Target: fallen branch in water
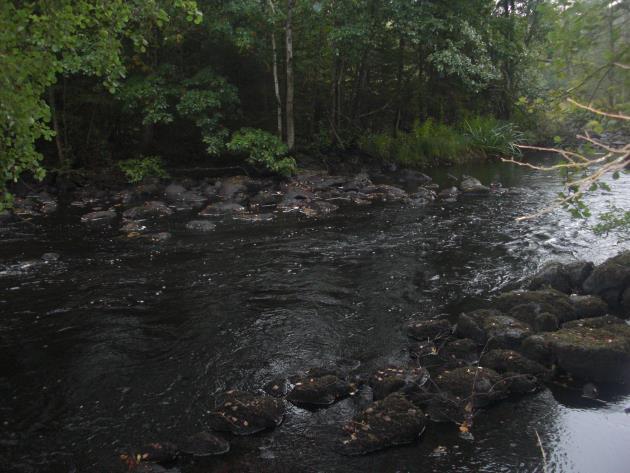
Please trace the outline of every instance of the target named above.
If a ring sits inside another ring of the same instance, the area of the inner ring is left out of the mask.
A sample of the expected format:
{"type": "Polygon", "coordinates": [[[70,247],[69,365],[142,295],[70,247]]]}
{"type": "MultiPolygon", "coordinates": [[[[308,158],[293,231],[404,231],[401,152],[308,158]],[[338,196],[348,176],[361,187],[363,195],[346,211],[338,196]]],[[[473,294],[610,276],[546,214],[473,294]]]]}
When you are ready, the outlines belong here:
{"type": "Polygon", "coordinates": [[[538,444],[541,452],[543,464],[543,471],[544,473],[548,473],[548,468],[546,454],[544,449],[542,443],[541,439],[537,430],[535,430],[535,436],[536,434],[538,444]]]}

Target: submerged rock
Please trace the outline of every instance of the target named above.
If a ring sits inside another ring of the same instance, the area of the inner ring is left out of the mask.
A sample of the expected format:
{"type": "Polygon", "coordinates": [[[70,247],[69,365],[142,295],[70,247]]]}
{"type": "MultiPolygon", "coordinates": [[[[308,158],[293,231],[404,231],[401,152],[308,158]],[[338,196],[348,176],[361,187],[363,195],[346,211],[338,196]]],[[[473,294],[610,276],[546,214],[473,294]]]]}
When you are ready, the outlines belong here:
{"type": "Polygon", "coordinates": [[[459,194],[459,189],[456,187],[450,187],[448,188],[443,189],[438,193],[438,197],[442,199],[456,199],[459,194]]]}
{"type": "Polygon", "coordinates": [[[327,371],[318,372],[317,370],[311,370],[306,376],[297,380],[293,389],[287,396],[287,400],[297,405],[314,406],[329,406],[335,402],[355,393],[358,390],[356,384],[350,383],[327,371]]]}
{"type": "Polygon", "coordinates": [[[176,462],[179,452],[178,446],[170,442],[154,442],[156,443],[151,443],[144,446],[136,453],[135,457],[147,462],[161,463],[166,464],[176,462]]]}
{"type": "Polygon", "coordinates": [[[206,457],[224,454],[230,451],[230,444],[225,440],[207,432],[200,432],[187,438],[181,447],[181,453],[195,457],[206,457]]]}
{"type": "Polygon", "coordinates": [[[400,391],[406,392],[420,388],[428,381],[429,377],[427,370],[417,367],[413,368],[397,367],[388,367],[377,371],[370,377],[369,384],[373,391],[373,396],[374,400],[378,400],[383,399],[393,392],[400,391]]]}
{"type": "Polygon", "coordinates": [[[432,319],[432,320],[428,320],[413,322],[407,326],[408,335],[413,338],[420,341],[431,340],[436,340],[446,338],[452,334],[452,325],[447,319],[432,319]]]}
{"type": "Polygon", "coordinates": [[[219,215],[244,212],[246,208],[240,204],[233,202],[216,202],[218,203],[213,203],[207,206],[202,210],[199,213],[200,216],[208,216],[219,215]]]}
{"type": "Polygon", "coordinates": [[[158,201],[147,201],[142,205],[130,208],[123,212],[123,217],[132,220],[149,218],[154,217],[160,217],[172,215],[173,211],[164,202],[158,201]]]}
{"type": "Polygon", "coordinates": [[[467,176],[464,177],[459,186],[460,190],[464,193],[469,194],[486,194],[490,192],[490,188],[484,185],[477,179],[473,177],[467,176]]]}
{"type": "Polygon", "coordinates": [[[402,394],[394,393],[379,401],[373,403],[343,427],[344,433],[339,443],[339,452],[348,455],[361,455],[399,445],[409,444],[415,441],[425,431],[426,421],[423,412],[406,399],[402,394]]]}
{"type": "Polygon", "coordinates": [[[275,397],[281,397],[285,396],[288,392],[290,387],[289,381],[285,378],[275,378],[270,381],[264,385],[263,390],[268,394],[275,397]]]}
{"type": "Polygon", "coordinates": [[[236,435],[249,435],[278,426],[284,418],[285,410],[283,401],[272,397],[258,396],[245,392],[233,390],[225,393],[223,401],[210,415],[209,424],[212,430],[230,432],[236,435]]]}
{"type": "Polygon", "coordinates": [[[187,230],[197,232],[211,232],[216,228],[216,224],[213,223],[207,220],[192,220],[187,223],[185,227],[187,230]]]}
{"type": "Polygon", "coordinates": [[[458,336],[465,338],[470,338],[480,345],[488,345],[489,347],[504,348],[515,348],[519,346],[521,341],[533,333],[530,326],[512,317],[507,316],[495,310],[480,309],[476,311],[461,314],[458,320],[456,329],[458,336]]]}
{"type": "Polygon", "coordinates": [[[101,211],[96,211],[85,214],[81,217],[81,222],[91,224],[105,224],[110,223],[117,218],[117,213],[113,210],[103,210],[101,211]]]}

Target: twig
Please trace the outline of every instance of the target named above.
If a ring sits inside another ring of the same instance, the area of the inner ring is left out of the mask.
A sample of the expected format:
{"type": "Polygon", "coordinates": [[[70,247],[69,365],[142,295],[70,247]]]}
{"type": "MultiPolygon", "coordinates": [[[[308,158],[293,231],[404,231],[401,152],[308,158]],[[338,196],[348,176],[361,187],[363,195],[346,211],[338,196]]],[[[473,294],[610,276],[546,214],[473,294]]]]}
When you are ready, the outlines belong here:
{"type": "Polygon", "coordinates": [[[620,113],[615,113],[605,112],[587,105],[582,104],[570,98],[566,100],[578,107],[592,112],[593,113],[603,116],[606,116],[612,118],[617,118],[623,120],[630,120],[630,116],[625,115],[620,113]]]}
{"type": "Polygon", "coordinates": [[[535,432],[537,439],[538,444],[541,452],[543,464],[543,471],[544,473],[548,473],[548,468],[546,454],[544,449],[542,443],[541,439],[537,430],[535,428],[535,432]]]}

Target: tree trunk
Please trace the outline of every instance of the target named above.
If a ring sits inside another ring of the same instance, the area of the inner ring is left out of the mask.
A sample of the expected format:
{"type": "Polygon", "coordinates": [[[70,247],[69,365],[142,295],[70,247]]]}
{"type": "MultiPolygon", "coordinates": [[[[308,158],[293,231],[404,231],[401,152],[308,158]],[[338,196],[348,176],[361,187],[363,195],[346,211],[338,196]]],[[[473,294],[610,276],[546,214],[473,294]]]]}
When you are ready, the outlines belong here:
{"type": "Polygon", "coordinates": [[[277,52],[275,35],[272,31],[271,37],[272,49],[272,56],[273,66],[272,64],[274,86],[277,114],[277,130],[278,136],[281,140],[283,137],[283,127],[282,106],[278,73],[277,60],[277,52]]]}
{"type": "Polygon", "coordinates": [[[59,164],[63,166],[65,163],[65,157],[63,141],[56,108],[55,100],[55,96],[53,87],[48,88],[48,99],[51,115],[53,127],[55,134],[55,141],[57,149],[58,155],[58,160],[59,164]]]}
{"type": "Polygon", "coordinates": [[[290,150],[294,148],[295,142],[294,115],[294,90],[293,67],[293,49],[292,26],[292,11],[295,0],[287,0],[287,7],[285,33],[286,39],[286,136],[287,145],[290,150]]]}

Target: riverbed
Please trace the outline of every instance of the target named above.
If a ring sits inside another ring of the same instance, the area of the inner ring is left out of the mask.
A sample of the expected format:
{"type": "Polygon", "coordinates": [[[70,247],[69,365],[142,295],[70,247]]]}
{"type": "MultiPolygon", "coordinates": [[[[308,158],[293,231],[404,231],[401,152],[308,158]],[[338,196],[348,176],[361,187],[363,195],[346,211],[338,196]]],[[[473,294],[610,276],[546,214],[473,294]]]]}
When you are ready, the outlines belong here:
{"type": "MultiPolygon", "coordinates": [[[[195,234],[184,229],[192,214],[180,211],[159,224],[174,237],[161,243],[125,238],[115,228],[91,229],[80,223],[80,211],[64,205],[52,216],[1,225],[0,243],[0,472],[120,472],[119,453],[154,440],[176,440],[201,430],[218,393],[230,388],[256,391],[273,378],[291,375],[315,366],[333,364],[362,372],[408,361],[406,321],[477,308],[500,291],[520,285],[546,261],[586,259],[598,263],[630,247],[628,236],[616,231],[596,237],[587,223],[559,210],[531,221],[515,222],[515,218],[546,206],[562,188],[561,176],[504,164],[488,162],[434,171],[435,181],[446,186],[450,175],[470,174],[486,184],[499,183],[508,190],[415,206],[382,203],[362,207],[342,206],[338,212],[314,219],[285,213],[271,222],[244,222],[222,217],[213,233],[195,234]],[[42,254],[59,253],[57,261],[42,261],[42,254]]],[[[315,411],[289,406],[284,423],[274,431],[234,440],[230,454],[200,465],[182,466],[182,472],[230,471],[397,472],[542,472],[545,461],[548,472],[623,473],[630,469],[630,416],[623,412],[630,404],[628,390],[602,387],[599,401],[583,399],[575,386],[550,385],[550,389],[489,408],[477,418],[471,436],[461,436],[455,425],[431,423],[418,443],[362,457],[343,457],[330,448],[342,424],[356,413],[361,400],[351,398],[315,411]]],[[[608,181],[613,191],[595,194],[587,200],[594,214],[611,204],[630,209],[630,176],[608,181]]],[[[402,186],[393,174],[385,179],[402,186]]]]}

